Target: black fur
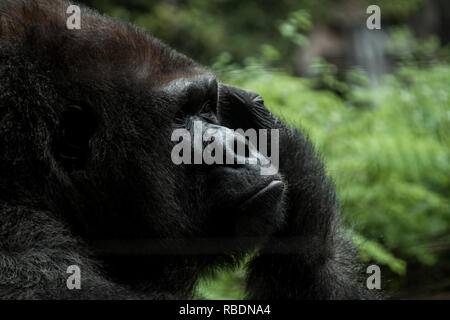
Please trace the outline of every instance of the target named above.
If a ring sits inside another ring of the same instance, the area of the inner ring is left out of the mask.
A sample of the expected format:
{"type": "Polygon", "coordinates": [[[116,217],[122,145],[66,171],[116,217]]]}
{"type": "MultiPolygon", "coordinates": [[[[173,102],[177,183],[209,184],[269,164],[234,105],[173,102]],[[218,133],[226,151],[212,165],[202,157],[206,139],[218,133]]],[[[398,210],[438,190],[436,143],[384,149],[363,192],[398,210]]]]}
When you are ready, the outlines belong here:
{"type": "Polygon", "coordinates": [[[145,299],[190,298],[198,276],[218,265],[232,265],[250,250],[262,245],[260,252],[249,264],[248,291],[250,298],[328,299],[367,298],[375,297],[368,292],[352,248],[340,233],[339,208],[332,182],[327,178],[310,142],[300,133],[288,127],[269,113],[258,96],[246,91],[217,83],[212,73],[132,26],[102,16],[82,7],[82,30],[66,30],[67,2],[56,0],[1,0],[0,8],[0,299],[101,299],[108,298],[145,299]],[[185,128],[193,119],[233,128],[280,128],[280,176],[262,177],[250,166],[222,168],[190,165],[175,166],[170,159],[170,136],[180,114],[185,128]],[[284,180],[286,188],[246,211],[238,206],[274,178],[284,180]],[[68,290],[66,285],[68,265],[79,265],[82,273],[82,290],[68,290]],[[199,109],[205,99],[218,107],[209,112],[207,121],[199,109]]]}

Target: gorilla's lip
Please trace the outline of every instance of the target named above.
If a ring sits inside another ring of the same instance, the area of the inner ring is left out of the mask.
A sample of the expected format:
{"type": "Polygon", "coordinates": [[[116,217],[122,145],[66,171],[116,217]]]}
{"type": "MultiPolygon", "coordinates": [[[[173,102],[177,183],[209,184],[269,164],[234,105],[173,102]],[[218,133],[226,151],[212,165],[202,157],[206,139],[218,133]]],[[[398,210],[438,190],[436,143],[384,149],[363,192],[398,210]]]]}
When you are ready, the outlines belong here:
{"type": "Polygon", "coordinates": [[[281,196],[282,192],[284,188],[284,183],[280,180],[273,180],[267,185],[263,188],[261,189],[244,202],[238,207],[242,210],[244,210],[250,207],[253,203],[261,201],[259,200],[265,198],[270,194],[278,194],[281,196]]]}

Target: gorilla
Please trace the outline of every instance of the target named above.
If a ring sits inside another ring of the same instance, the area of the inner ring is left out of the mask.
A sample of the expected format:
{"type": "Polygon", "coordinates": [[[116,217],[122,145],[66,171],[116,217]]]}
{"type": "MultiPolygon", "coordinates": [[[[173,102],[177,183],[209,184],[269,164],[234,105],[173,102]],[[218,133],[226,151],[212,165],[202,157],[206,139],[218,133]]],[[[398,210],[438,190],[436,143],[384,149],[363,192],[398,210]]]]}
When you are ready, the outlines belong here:
{"type": "Polygon", "coordinates": [[[206,275],[219,266],[233,266],[248,257],[246,288],[248,299],[368,299],[377,297],[366,288],[361,267],[354,249],[341,230],[339,207],[334,187],[308,138],[270,113],[259,94],[219,82],[212,72],[133,26],[101,15],[81,5],[81,29],[70,29],[66,26],[68,2],[61,0],[1,0],[0,6],[0,299],[191,299],[199,276],[206,275]],[[279,173],[261,176],[259,163],[229,164],[175,164],[170,156],[175,144],[171,137],[175,128],[183,128],[192,133],[193,121],[200,121],[207,128],[224,129],[278,129],[279,173]],[[76,289],[67,285],[74,266],[79,270],[80,284],[76,289]]]}

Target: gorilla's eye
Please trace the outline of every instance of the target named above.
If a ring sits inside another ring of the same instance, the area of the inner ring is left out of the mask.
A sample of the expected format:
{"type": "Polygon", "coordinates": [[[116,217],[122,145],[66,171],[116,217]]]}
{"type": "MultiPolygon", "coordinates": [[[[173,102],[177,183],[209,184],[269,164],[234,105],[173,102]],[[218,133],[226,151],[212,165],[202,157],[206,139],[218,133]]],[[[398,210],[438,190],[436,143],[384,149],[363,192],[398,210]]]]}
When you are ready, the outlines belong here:
{"type": "Polygon", "coordinates": [[[187,115],[183,110],[179,110],[175,115],[174,120],[173,118],[174,125],[178,127],[179,126],[184,126],[184,123],[185,125],[187,119],[187,115]]]}
{"type": "Polygon", "coordinates": [[[71,169],[82,166],[88,155],[89,145],[89,141],[95,129],[95,124],[92,115],[87,110],[87,108],[83,108],[77,105],[69,105],[62,114],[60,121],[60,130],[57,145],[57,154],[64,165],[71,169]]]}
{"type": "Polygon", "coordinates": [[[210,113],[214,112],[214,110],[212,106],[211,107],[211,102],[209,101],[207,101],[202,107],[200,111],[200,114],[205,113],[210,113]]]}
{"type": "Polygon", "coordinates": [[[200,117],[207,121],[215,121],[215,117],[217,101],[217,88],[218,88],[216,79],[208,77],[197,77],[195,78],[183,78],[175,80],[164,86],[162,90],[167,94],[176,97],[178,102],[174,107],[174,116],[173,124],[177,127],[184,126],[189,123],[189,120],[196,117],[200,117]]]}
{"type": "Polygon", "coordinates": [[[211,123],[217,123],[216,111],[211,102],[209,101],[203,105],[198,114],[204,120],[211,123]]]}
{"type": "Polygon", "coordinates": [[[185,107],[180,109],[175,115],[173,119],[174,125],[176,127],[182,127],[186,125],[186,121],[188,121],[191,116],[199,116],[203,119],[209,122],[216,122],[215,109],[211,101],[207,101],[202,104],[200,108],[198,107],[194,107],[190,106],[189,108],[185,107]]]}

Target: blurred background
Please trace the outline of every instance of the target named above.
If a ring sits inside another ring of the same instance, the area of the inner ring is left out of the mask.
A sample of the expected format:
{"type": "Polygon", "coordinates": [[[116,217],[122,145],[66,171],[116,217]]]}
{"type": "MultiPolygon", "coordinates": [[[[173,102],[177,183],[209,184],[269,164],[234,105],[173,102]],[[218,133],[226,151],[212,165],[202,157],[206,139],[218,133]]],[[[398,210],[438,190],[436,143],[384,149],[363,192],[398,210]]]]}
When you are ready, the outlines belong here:
{"type": "MultiPolygon", "coordinates": [[[[280,0],[274,1],[208,0],[87,0],[82,2],[106,14],[135,23],[172,47],[211,68],[223,81],[260,93],[271,110],[292,125],[306,129],[323,157],[329,174],[335,179],[348,234],[358,246],[363,261],[379,265],[382,273],[382,287],[391,298],[450,299],[450,25],[450,0],[280,0]],[[381,30],[369,30],[366,25],[368,5],[377,4],[381,10],[381,30]]],[[[197,287],[197,299],[243,299],[244,264],[234,270],[218,270],[209,278],[200,280],[197,287]]]]}

